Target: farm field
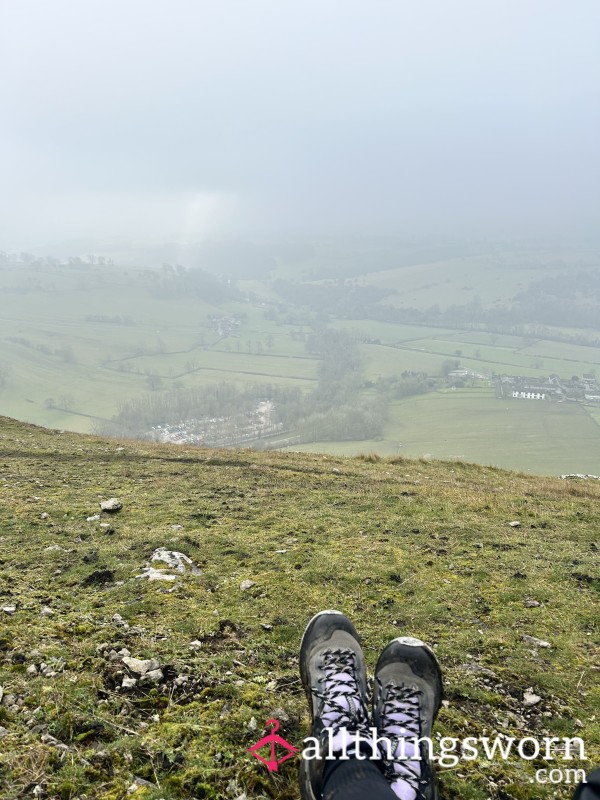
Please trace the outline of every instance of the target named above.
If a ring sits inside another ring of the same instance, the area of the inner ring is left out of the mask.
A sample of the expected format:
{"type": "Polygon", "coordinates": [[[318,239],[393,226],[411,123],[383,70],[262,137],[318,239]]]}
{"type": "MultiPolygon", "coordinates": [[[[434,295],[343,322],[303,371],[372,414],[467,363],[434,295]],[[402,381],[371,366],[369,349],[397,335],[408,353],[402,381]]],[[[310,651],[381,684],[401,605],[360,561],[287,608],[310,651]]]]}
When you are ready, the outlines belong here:
{"type": "Polygon", "coordinates": [[[443,308],[455,304],[466,304],[478,298],[486,305],[492,305],[496,303],[508,304],[515,293],[525,288],[529,282],[539,277],[539,273],[536,269],[502,270],[487,257],[470,257],[394,269],[369,274],[366,279],[367,284],[382,288],[395,290],[396,294],[391,294],[385,301],[391,305],[427,308],[436,304],[443,308]]]}
{"type": "Polygon", "coordinates": [[[568,271],[575,262],[579,270],[598,265],[598,253],[594,247],[573,247],[563,251],[559,249],[540,246],[532,247],[516,245],[514,249],[453,258],[443,258],[430,262],[389,268],[366,273],[360,278],[368,285],[393,290],[396,294],[390,294],[385,304],[425,309],[435,305],[444,308],[453,305],[463,305],[476,300],[486,306],[502,305],[511,306],[515,295],[531,283],[549,274],[568,271]]]}
{"type": "Polygon", "coordinates": [[[402,399],[392,403],[383,441],[321,442],[309,446],[298,445],[286,449],[297,451],[317,450],[338,455],[347,455],[372,452],[384,456],[401,455],[409,457],[460,460],[549,475],[572,472],[597,474],[600,462],[600,413],[594,419],[581,405],[521,400],[500,400],[495,397],[492,388],[452,390],[402,399]]]}
{"type": "Polygon", "coordinates": [[[600,368],[600,348],[576,346],[553,341],[537,342],[534,346],[515,349],[496,345],[463,345],[458,340],[451,341],[441,337],[427,340],[416,340],[402,346],[408,349],[461,359],[461,365],[468,360],[470,369],[474,363],[479,363],[487,372],[548,375],[555,373],[562,376],[591,372],[600,368]],[[552,357],[555,344],[559,357],[552,357]]]}

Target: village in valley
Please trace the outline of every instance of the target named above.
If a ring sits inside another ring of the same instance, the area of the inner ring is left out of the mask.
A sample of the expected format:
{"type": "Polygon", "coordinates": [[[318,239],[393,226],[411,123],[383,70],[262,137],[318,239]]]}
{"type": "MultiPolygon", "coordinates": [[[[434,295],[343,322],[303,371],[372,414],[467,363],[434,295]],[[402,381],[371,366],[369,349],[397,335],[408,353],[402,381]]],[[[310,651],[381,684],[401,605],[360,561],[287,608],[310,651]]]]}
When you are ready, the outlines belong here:
{"type": "Polygon", "coordinates": [[[496,394],[497,398],[507,398],[564,402],[575,402],[593,405],[600,405],[600,386],[594,374],[588,373],[581,378],[574,376],[569,379],[562,378],[557,375],[550,375],[549,377],[511,376],[504,375],[495,377],[496,394]]]}
{"type": "Polygon", "coordinates": [[[201,417],[184,420],[175,424],[168,424],[153,426],[147,438],[161,443],[201,445],[215,447],[235,446],[254,441],[281,431],[283,424],[272,421],[273,401],[266,400],[258,403],[254,411],[227,417],[201,417]]]}

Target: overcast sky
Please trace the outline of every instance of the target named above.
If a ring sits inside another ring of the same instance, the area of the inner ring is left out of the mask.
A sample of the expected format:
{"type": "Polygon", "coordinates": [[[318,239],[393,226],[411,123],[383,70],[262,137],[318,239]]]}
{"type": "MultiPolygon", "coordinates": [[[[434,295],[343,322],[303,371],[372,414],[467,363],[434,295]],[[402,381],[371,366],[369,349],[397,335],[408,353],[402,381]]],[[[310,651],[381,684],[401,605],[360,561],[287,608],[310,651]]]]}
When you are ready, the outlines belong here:
{"type": "Polygon", "coordinates": [[[80,236],[171,237],[175,232],[191,240],[224,235],[247,236],[276,232],[386,232],[398,234],[519,235],[594,233],[600,211],[600,1],[591,0],[138,0],[0,0],[0,248],[36,246],[80,236]]]}

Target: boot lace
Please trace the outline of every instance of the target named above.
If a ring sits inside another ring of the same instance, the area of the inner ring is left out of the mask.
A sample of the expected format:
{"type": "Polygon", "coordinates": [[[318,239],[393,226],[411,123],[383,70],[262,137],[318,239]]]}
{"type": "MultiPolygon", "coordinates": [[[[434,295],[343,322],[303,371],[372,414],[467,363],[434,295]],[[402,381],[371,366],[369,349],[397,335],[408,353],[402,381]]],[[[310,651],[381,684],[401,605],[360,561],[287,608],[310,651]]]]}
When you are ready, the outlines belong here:
{"type": "Polygon", "coordinates": [[[350,731],[359,731],[364,730],[366,736],[369,737],[368,718],[368,710],[356,678],[356,662],[355,655],[352,650],[343,648],[325,650],[322,655],[321,668],[324,673],[324,677],[319,678],[319,683],[324,685],[321,689],[313,689],[313,693],[321,700],[320,716],[325,726],[331,728],[334,734],[345,728],[350,731]]]}
{"type": "MultiPolygon", "coordinates": [[[[391,744],[390,754],[394,756],[388,760],[387,753],[383,753],[383,759],[386,764],[386,776],[394,788],[394,783],[405,782],[415,794],[415,800],[426,800],[422,789],[428,784],[421,776],[421,767],[422,761],[414,759],[410,761],[410,756],[405,754],[400,741],[407,738],[418,739],[421,735],[421,691],[414,686],[389,684],[385,687],[378,681],[385,698],[380,715],[379,733],[387,738],[391,744]]],[[[415,753],[418,759],[421,753],[415,753]]]]}

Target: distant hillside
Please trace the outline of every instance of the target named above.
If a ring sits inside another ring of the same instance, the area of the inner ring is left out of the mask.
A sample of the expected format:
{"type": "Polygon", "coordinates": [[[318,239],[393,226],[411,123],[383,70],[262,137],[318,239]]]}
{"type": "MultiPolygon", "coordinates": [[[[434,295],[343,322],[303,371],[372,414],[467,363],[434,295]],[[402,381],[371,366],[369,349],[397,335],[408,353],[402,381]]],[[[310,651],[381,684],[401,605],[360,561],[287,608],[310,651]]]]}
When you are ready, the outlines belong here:
{"type": "MultiPolygon", "coordinates": [[[[600,524],[598,520],[600,481],[540,478],[462,463],[209,449],[90,437],[34,427],[2,417],[0,423],[1,582],[0,587],[0,782],[2,800],[24,798],[122,800],[131,786],[134,799],[245,798],[297,799],[297,762],[290,760],[273,775],[245,751],[263,735],[267,718],[280,719],[282,736],[298,747],[308,732],[308,715],[298,675],[298,648],[304,626],[314,612],[337,607],[351,617],[362,634],[370,670],[386,641],[403,633],[419,636],[434,645],[443,669],[447,701],[435,730],[446,736],[582,736],[590,765],[600,762],[600,524]],[[123,505],[116,513],[101,512],[100,503],[114,497],[123,505]],[[528,706],[523,699],[528,689],[541,699],[528,706]]],[[[456,770],[439,770],[444,800],[526,800],[571,796],[572,786],[541,786],[530,781],[545,761],[462,762],[456,770]]]]}

